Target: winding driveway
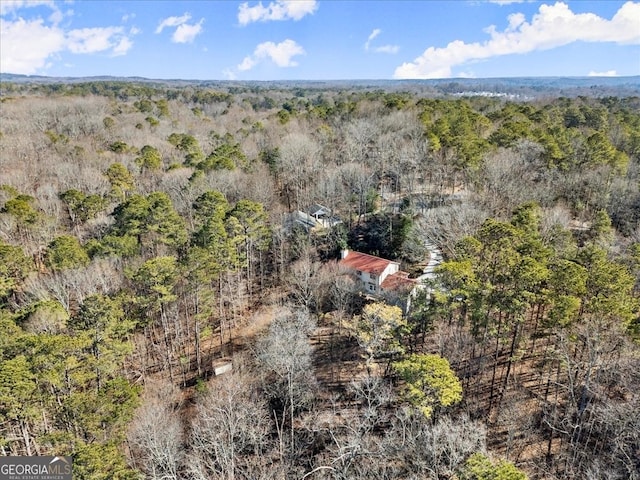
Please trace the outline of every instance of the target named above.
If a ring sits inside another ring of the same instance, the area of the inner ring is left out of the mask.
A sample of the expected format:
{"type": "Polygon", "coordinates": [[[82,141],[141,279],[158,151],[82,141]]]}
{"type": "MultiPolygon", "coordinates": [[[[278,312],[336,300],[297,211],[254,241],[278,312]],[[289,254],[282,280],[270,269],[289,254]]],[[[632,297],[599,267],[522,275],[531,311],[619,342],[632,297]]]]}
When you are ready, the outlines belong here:
{"type": "Polygon", "coordinates": [[[423,274],[419,276],[416,280],[421,283],[425,280],[430,280],[435,278],[435,268],[442,263],[443,259],[441,250],[436,245],[426,241],[425,245],[428,250],[430,254],[430,259],[427,265],[423,270],[423,274]]]}

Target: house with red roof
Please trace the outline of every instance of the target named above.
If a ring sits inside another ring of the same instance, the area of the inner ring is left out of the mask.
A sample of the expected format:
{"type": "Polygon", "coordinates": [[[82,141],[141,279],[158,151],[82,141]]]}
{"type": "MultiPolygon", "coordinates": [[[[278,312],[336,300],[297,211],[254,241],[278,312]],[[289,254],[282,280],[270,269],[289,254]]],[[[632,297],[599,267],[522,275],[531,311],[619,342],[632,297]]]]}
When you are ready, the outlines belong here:
{"type": "Polygon", "coordinates": [[[347,250],[341,251],[341,259],[338,264],[353,272],[357,278],[362,289],[369,294],[396,299],[403,297],[408,298],[418,285],[417,281],[409,278],[409,274],[400,270],[400,263],[395,261],[385,259],[364,253],[347,250]]]}

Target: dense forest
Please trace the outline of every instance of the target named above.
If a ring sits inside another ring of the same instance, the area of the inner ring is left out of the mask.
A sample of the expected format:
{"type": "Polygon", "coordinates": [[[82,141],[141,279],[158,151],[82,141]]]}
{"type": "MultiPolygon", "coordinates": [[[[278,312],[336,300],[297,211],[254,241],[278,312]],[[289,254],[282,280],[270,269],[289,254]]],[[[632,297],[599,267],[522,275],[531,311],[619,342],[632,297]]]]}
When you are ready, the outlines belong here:
{"type": "Polygon", "coordinates": [[[265,479],[406,480],[640,479],[640,97],[624,95],[539,96],[524,99],[485,95],[453,95],[432,90],[309,85],[179,85],[124,81],[4,83],[0,85],[0,455],[71,455],[76,479],[265,479]],[[429,245],[436,245],[445,257],[405,311],[391,300],[364,294],[354,275],[337,264],[343,248],[396,260],[415,278],[429,261],[429,245]],[[326,228],[308,230],[289,220],[293,211],[307,212],[313,204],[324,206],[337,220],[326,228]]]}

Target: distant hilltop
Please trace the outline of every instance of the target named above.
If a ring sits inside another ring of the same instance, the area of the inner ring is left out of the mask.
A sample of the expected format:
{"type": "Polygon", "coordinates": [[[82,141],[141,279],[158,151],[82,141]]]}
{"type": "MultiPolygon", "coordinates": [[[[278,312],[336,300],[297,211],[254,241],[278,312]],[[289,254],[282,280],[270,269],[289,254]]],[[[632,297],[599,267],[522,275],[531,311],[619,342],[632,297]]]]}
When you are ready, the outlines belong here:
{"type": "Polygon", "coordinates": [[[552,95],[569,97],[582,96],[640,96],[640,76],[612,77],[515,77],[493,78],[458,78],[415,80],[384,80],[368,79],[346,80],[285,80],[263,81],[165,79],[153,79],[142,77],[94,76],[86,77],[56,77],[0,73],[0,82],[20,84],[65,84],[99,82],[120,82],[143,83],[173,87],[213,87],[222,88],[234,86],[248,86],[269,89],[275,88],[280,89],[294,88],[315,89],[378,89],[458,96],[484,96],[503,97],[507,99],[525,100],[552,95]]]}

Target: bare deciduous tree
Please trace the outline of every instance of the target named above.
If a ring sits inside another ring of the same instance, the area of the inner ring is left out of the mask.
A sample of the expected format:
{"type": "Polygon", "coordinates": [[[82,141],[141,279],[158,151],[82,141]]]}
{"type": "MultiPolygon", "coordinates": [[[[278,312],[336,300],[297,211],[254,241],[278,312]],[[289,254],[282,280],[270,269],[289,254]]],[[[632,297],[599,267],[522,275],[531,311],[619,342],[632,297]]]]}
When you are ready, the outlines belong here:
{"type": "Polygon", "coordinates": [[[129,430],[128,438],[131,449],[132,463],[146,474],[148,478],[155,480],[177,480],[184,454],[183,437],[183,430],[179,416],[177,399],[179,394],[172,385],[165,383],[147,384],[142,406],[138,410],[129,430]]]}
{"type": "Polygon", "coordinates": [[[399,478],[427,478],[431,479],[450,478],[472,453],[485,451],[485,441],[486,435],[485,428],[479,423],[471,420],[463,415],[455,419],[446,416],[439,418],[435,425],[428,422],[420,412],[412,410],[399,410],[390,432],[385,438],[383,447],[387,458],[398,458],[398,474],[407,476],[399,478]]]}
{"type": "Polygon", "coordinates": [[[278,167],[278,175],[281,181],[283,194],[290,209],[305,209],[311,204],[312,198],[310,194],[311,187],[320,168],[320,148],[313,138],[302,133],[292,133],[283,139],[280,149],[280,161],[278,167]]]}
{"type": "Polygon", "coordinates": [[[311,349],[308,336],[315,328],[315,323],[307,311],[297,308],[278,317],[272,323],[267,336],[260,340],[257,345],[257,358],[261,368],[265,373],[265,381],[264,388],[271,398],[282,405],[281,411],[284,419],[284,414],[288,412],[288,419],[290,435],[290,448],[294,447],[295,440],[294,421],[295,414],[299,409],[309,405],[313,397],[313,392],[316,383],[312,368],[311,349]]]}
{"type": "Polygon", "coordinates": [[[269,421],[265,403],[259,397],[248,375],[234,372],[208,383],[208,391],[198,402],[190,436],[191,451],[188,458],[187,467],[190,478],[198,480],[217,478],[231,480],[238,478],[254,478],[252,474],[253,469],[261,465],[260,459],[268,444],[267,438],[269,421]]]}
{"type": "Polygon", "coordinates": [[[39,301],[54,298],[68,311],[74,306],[81,304],[87,296],[96,293],[108,294],[115,293],[122,285],[124,281],[119,259],[98,259],[93,261],[85,268],[68,269],[48,274],[44,273],[28,278],[25,282],[24,295],[26,301],[39,301]]]}
{"type": "Polygon", "coordinates": [[[321,286],[324,278],[321,274],[321,263],[314,260],[309,248],[307,248],[302,254],[301,258],[291,265],[289,269],[289,273],[286,277],[286,283],[289,287],[297,304],[310,311],[317,309],[320,303],[319,297],[322,292],[321,286]]]}
{"type": "Polygon", "coordinates": [[[438,245],[443,251],[450,255],[454,252],[456,243],[462,238],[473,234],[481,224],[488,216],[485,210],[472,203],[464,203],[462,204],[454,204],[431,209],[419,220],[417,230],[422,233],[423,238],[427,239],[438,245]]]}

